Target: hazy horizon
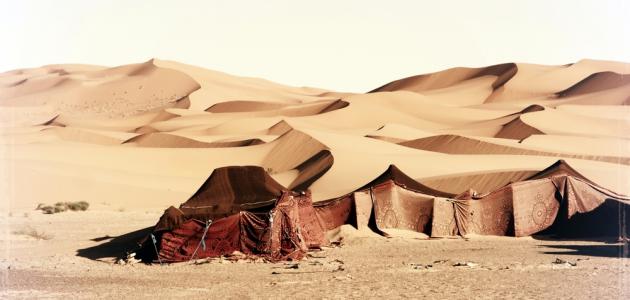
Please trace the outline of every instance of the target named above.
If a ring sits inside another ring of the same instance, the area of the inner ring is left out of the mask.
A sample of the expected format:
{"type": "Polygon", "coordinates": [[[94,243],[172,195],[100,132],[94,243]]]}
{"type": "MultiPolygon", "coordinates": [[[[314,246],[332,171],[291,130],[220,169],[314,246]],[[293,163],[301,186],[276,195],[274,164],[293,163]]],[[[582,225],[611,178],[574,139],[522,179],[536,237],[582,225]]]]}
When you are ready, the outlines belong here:
{"type": "Polygon", "coordinates": [[[630,25],[623,21],[630,9],[630,5],[621,1],[605,1],[582,3],[570,1],[507,3],[499,1],[483,1],[479,3],[444,1],[437,3],[425,1],[406,1],[369,4],[358,1],[304,3],[300,4],[285,0],[260,3],[233,2],[227,3],[191,1],[176,4],[162,1],[105,1],[99,2],[63,1],[33,1],[5,4],[9,7],[1,12],[2,22],[0,33],[5,44],[0,53],[0,71],[62,63],[79,63],[111,66],[142,62],[152,58],[172,60],[242,76],[260,77],[289,85],[318,87],[343,91],[363,92],[399,78],[460,66],[482,66],[508,62],[519,62],[560,65],[586,58],[629,62],[630,58],[630,25]]]}

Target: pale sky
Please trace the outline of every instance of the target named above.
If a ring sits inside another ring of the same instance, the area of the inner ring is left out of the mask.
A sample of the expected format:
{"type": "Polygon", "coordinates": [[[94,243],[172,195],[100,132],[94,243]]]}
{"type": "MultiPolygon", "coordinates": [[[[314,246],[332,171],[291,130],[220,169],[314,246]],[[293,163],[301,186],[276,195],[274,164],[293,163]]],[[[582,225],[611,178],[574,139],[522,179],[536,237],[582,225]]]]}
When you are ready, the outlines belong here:
{"type": "Polygon", "coordinates": [[[22,1],[0,0],[0,71],[58,63],[82,63],[112,66],[145,61],[153,57],[178,61],[238,75],[260,77],[294,86],[311,86],[344,91],[364,92],[396,79],[457,66],[481,66],[507,62],[526,62],[544,64],[564,64],[585,58],[630,61],[630,1],[340,1],[297,1],[293,0],[259,1],[123,1],[62,1],[22,1]]]}

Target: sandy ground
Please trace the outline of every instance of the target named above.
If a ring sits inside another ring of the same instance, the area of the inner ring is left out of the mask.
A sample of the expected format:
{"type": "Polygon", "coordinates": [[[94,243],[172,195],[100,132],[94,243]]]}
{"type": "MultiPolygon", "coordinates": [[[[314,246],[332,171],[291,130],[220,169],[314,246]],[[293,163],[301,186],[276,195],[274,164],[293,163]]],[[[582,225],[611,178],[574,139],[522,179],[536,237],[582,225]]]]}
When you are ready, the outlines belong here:
{"type": "Polygon", "coordinates": [[[259,262],[218,260],[200,264],[184,263],[167,265],[115,264],[114,259],[144,233],[133,231],[151,226],[160,215],[160,211],[120,211],[97,206],[94,210],[46,215],[32,211],[16,211],[2,217],[4,232],[0,243],[3,253],[0,259],[1,297],[22,299],[43,298],[137,298],[220,298],[239,299],[256,298],[273,299],[290,297],[299,299],[382,298],[443,298],[455,299],[488,298],[627,299],[630,295],[630,260],[622,257],[624,249],[620,244],[604,241],[545,240],[541,238],[473,237],[469,239],[432,239],[388,238],[356,232],[343,227],[341,246],[314,252],[304,261],[273,264],[259,262]],[[50,239],[40,240],[14,233],[26,228],[31,228],[48,235],[50,239]],[[553,264],[557,258],[577,265],[553,264]],[[459,263],[469,265],[453,266],[459,263]]]}

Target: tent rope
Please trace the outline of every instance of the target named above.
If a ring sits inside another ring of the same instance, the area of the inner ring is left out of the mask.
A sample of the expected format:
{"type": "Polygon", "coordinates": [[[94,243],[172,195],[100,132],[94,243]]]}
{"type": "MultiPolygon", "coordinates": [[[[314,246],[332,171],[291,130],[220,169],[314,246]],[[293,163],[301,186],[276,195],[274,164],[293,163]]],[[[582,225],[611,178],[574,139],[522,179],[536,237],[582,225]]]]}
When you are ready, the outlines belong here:
{"type": "Polygon", "coordinates": [[[271,244],[273,240],[273,226],[274,218],[273,216],[275,212],[275,209],[269,211],[268,216],[269,224],[267,230],[269,231],[269,235],[266,249],[265,250],[266,253],[271,254],[272,254],[272,246],[271,244]]]}
{"type": "Polygon", "coordinates": [[[162,265],[162,262],[160,258],[158,249],[157,248],[157,241],[155,235],[152,233],[150,234],[154,248],[159,264],[162,265]]]}
{"type": "Polygon", "coordinates": [[[211,221],[210,219],[206,221],[206,224],[201,238],[199,243],[191,256],[192,257],[188,260],[193,260],[198,251],[201,245],[204,251],[206,249],[205,240],[206,235],[211,224],[212,224],[212,219],[211,221]]]}

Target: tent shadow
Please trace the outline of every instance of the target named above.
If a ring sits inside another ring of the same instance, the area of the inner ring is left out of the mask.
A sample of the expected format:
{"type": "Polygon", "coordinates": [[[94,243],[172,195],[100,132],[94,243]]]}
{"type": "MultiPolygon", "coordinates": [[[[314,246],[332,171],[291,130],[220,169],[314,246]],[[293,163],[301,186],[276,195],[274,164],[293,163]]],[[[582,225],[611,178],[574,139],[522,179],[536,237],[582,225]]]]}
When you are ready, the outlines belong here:
{"type": "Polygon", "coordinates": [[[575,236],[571,236],[551,234],[537,234],[531,236],[534,240],[549,241],[569,241],[592,242],[599,242],[607,244],[614,244],[619,243],[619,237],[609,236],[602,236],[598,237],[590,236],[581,236],[577,235],[575,236]]]}
{"type": "Polygon", "coordinates": [[[556,255],[568,255],[587,256],[598,257],[621,258],[625,258],[630,257],[629,249],[629,245],[627,244],[618,243],[620,244],[587,245],[542,245],[543,247],[557,249],[560,251],[544,251],[543,253],[547,254],[556,255]],[[563,250],[570,250],[568,251],[561,251],[563,250]]]}
{"type": "Polygon", "coordinates": [[[139,241],[147,236],[151,233],[153,226],[142,229],[115,237],[111,237],[107,236],[103,237],[97,237],[90,240],[95,241],[100,241],[107,240],[107,241],[98,245],[82,249],[78,249],[76,255],[82,257],[94,260],[98,260],[106,258],[121,258],[125,256],[127,252],[138,248],[139,241]]]}

